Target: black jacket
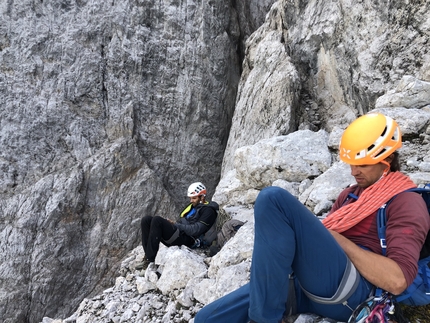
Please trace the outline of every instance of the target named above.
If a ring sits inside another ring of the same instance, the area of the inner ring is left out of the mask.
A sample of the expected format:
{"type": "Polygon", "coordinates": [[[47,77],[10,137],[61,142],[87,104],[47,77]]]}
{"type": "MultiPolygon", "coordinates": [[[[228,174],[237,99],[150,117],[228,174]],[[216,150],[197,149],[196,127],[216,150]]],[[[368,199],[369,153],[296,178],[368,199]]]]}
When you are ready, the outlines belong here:
{"type": "Polygon", "coordinates": [[[219,206],[217,203],[213,201],[207,204],[199,204],[194,208],[196,212],[187,218],[185,216],[178,219],[175,225],[180,231],[186,234],[195,238],[199,237],[205,233],[215,224],[217,217],[219,206]]]}

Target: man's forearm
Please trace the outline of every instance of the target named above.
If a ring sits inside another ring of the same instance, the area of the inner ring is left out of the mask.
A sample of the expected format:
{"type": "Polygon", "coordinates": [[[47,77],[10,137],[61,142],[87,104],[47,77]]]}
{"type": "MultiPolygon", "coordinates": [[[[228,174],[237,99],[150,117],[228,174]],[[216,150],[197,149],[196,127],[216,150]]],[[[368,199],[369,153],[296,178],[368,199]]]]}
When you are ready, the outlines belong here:
{"type": "Polygon", "coordinates": [[[339,233],[329,230],[352,262],[361,275],[371,283],[395,295],[397,295],[404,291],[407,287],[407,283],[404,275],[400,267],[396,262],[389,258],[364,249],[360,247],[339,233]]]}
{"type": "Polygon", "coordinates": [[[190,236],[197,237],[204,231],[205,227],[202,223],[198,222],[197,223],[189,224],[183,224],[177,223],[174,225],[180,229],[180,230],[184,232],[188,235],[190,236]]]}

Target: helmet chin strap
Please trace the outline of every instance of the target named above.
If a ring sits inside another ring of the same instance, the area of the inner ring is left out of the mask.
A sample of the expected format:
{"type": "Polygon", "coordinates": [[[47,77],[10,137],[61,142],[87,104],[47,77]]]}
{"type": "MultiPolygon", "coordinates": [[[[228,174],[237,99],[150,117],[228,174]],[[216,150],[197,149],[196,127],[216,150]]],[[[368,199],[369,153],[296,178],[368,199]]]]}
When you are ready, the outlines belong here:
{"type": "Polygon", "coordinates": [[[390,167],[390,163],[386,162],[388,161],[382,160],[381,163],[385,164],[387,167],[384,171],[382,175],[382,177],[384,177],[389,173],[391,165],[390,167]]]}

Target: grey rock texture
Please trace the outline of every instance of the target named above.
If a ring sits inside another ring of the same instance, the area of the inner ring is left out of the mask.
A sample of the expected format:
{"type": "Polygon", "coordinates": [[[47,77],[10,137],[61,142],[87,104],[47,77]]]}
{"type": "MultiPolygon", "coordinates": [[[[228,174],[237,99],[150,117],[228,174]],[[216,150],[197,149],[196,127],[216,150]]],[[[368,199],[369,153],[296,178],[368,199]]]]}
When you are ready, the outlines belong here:
{"type": "Polygon", "coordinates": [[[228,1],[125,1],[13,0],[0,2],[0,251],[0,322],[35,322],[44,315],[65,315],[75,309],[83,297],[111,285],[120,260],[140,241],[139,218],[145,213],[173,217],[185,201],[186,188],[191,182],[203,180],[212,194],[219,179],[222,159],[231,122],[240,71],[239,46],[240,34],[236,11],[228,1]]]}
{"type": "Polygon", "coordinates": [[[292,182],[299,182],[307,178],[312,178],[316,177],[325,171],[330,167],[332,158],[327,146],[328,137],[326,132],[322,130],[315,132],[308,130],[305,130],[292,133],[286,136],[280,136],[259,141],[255,145],[242,147],[237,149],[235,155],[235,163],[236,177],[249,188],[261,189],[272,184],[273,178],[277,178],[292,182]]]}
{"type": "Polygon", "coordinates": [[[263,25],[247,39],[246,52],[233,121],[223,163],[223,175],[233,168],[234,151],[238,148],[274,136],[285,135],[298,129],[318,130],[322,128],[328,131],[339,125],[344,127],[359,115],[374,109],[376,99],[392,88],[407,74],[421,80],[430,81],[428,43],[430,31],[427,14],[430,4],[424,0],[406,4],[401,1],[324,1],[306,1],[277,1],[271,8],[263,25]]]}
{"type": "Polygon", "coordinates": [[[271,7],[277,0],[236,0],[234,4],[238,19],[241,38],[240,36],[241,41],[239,46],[240,52],[240,56],[243,58],[245,54],[246,45],[246,41],[252,33],[260,27],[264,22],[265,18],[271,7]]]}
{"type": "MultiPolygon", "coordinates": [[[[373,109],[392,109],[402,119],[408,132],[402,153],[406,158],[406,169],[417,182],[429,181],[429,165],[428,84],[430,76],[428,1],[307,1],[167,1],[7,0],[0,4],[0,322],[38,322],[44,317],[64,317],[71,314],[85,297],[92,297],[113,284],[122,260],[140,242],[139,221],[143,213],[173,217],[184,203],[184,193],[188,184],[197,180],[205,182],[212,196],[219,181],[218,197],[234,206],[252,204],[259,190],[247,187],[235,177],[234,160],[236,150],[276,136],[284,136],[299,130],[325,131],[334,137],[355,117],[373,109]]],[[[321,213],[327,209],[333,190],[321,197],[315,196],[311,178],[290,186],[307,197],[303,200],[321,213]]]]}
{"type": "MultiPolygon", "coordinates": [[[[134,138],[141,154],[175,199],[179,200],[178,192],[183,192],[189,182],[221,158],[228,133],[234,102],[240,66],[235,48],[239,38],[237,20],[233,10],[228,3],[196,3],[136,1],[106,2],[102,1],[81,2],[61,1],[10,1],[2,7],[2,40],[1,47],[2,133],[3,159],[5,164],[3,192],[15,192],[50,172],[54,172],[84,160],[109,143],[123,137],[134,138]],[[195,154],[196,149],[206,153],[195,154]]],[[[206,180],[209,187],[214,187],[219,176],[215,171],[206,180]]]]}

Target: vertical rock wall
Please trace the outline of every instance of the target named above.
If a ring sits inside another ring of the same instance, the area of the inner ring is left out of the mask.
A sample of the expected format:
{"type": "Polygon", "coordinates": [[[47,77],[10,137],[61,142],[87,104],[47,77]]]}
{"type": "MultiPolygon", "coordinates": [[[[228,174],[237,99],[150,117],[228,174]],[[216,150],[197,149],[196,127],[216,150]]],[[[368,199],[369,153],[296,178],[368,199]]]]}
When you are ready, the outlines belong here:
{"type": "Polygon", "coordinates": [[[116,275],[120,261],[140,240],[139,218],[145,214],[173,217],[186,200],[185,191],[190,182],[202,180],[212,194],[219,179],[222,158],[231,122],[240,70],[238,49],[240,32],[236,12],[228,1],[80,0],[9,0],[0,2],[0,272],[0,322],[36,322],[44,316],[64,316],[76,308],[82,298],[109,286],[116,275]]]}
{"type": "Polygon", "coordinates": [[[426,81],[430,80],[430,54],[428,48],[430,29],[428,18],[429,3],[425,1],[372,1],[368,0],[354,1],[347,0],[337,1],[301,1],[279,0],[271,8],[263,25],[247,39],[246,51],[232,126],[223,164],[223,174],[232,169],[234,153],[237,148],[255,143],[260,140],[302,129],[324,129],[330,131],[337,126],[344,127],[357,116],[374,108],[376,99],[398,83],[404,75],[410,75],[426,81]]]}

